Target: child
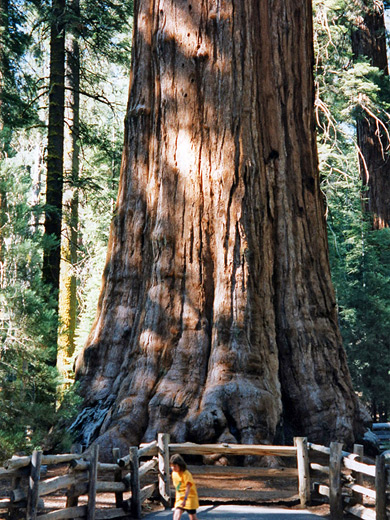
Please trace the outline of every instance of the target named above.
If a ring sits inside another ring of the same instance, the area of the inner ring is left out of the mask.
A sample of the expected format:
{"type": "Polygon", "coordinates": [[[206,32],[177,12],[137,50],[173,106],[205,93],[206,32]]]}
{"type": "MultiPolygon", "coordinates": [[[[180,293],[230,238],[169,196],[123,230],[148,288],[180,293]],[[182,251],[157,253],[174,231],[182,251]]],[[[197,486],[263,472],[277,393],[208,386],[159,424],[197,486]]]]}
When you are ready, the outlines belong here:
{"type": "Polygon", "coordinates": [[[196,514],[196,510],[199,506],[198,496],[195,484],[192,475],[187,469],[186,463],[180,455],[176,454],[171,457],[170,462],[172,473],[172,479],[176,494],[175,499],[173,520],[180,520],[184,510],[188,513],[190,520],[198,520],[196,514]]]}

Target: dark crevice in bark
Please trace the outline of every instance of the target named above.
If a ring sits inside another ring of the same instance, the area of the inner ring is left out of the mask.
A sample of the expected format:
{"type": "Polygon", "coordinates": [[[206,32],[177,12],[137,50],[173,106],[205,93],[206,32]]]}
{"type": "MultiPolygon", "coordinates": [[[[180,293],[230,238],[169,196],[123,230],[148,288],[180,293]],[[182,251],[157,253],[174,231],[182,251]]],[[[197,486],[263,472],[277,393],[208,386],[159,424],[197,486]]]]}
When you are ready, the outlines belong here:
{"type": "MultiPolygon", "coordinates": [[[[184,328],[183,325],[183,316],[184,306],[186,294],[186,286],[187,270],[187,266],[186,261],[184,261],[183,272],[183,274],[181,284],[181,305],[179,323],[180,336],[182,333],[184,328]]],[[[186,254],[187,244],[185,244],[184,249],[184,257],[186,260],[187,256],[186,254]]]]}
{"type": "Polygon", "coordinates": [[[240,264],[240,239],[238,227],[238,223],[236,223],[235,232],[235,238],[233,252],[233,260],[232,277],[230,293],[230,323],[228,335],[226,339],[227,343],[229,341],[232,328],[236,326],[235,323],[235,312],[234,305],[235,307],[235,302],[236,282],[237,284],[236,276],[237,268],[240,264]]]}
{"type": "Polygon", "coordinates": [[[241,433],[234,418],[229,412],[226,408],[225,413],[225,414],[227,422],[228,430],[237,441],[238,444],[242,443],[241,442],[241,433]]]}

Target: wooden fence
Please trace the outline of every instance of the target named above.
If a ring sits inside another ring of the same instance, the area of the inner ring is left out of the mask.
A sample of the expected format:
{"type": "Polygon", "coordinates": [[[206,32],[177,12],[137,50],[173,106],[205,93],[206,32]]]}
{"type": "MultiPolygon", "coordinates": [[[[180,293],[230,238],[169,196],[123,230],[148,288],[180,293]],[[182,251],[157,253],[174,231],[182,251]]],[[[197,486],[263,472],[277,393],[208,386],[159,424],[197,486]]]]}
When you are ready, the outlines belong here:
{"type": "Polygon", "coordinates": [[[31,457],[14,457],[8,460],[0,470],[0,480],[7,478],[12,480],[12,489],[9,497],[0,499],[0,509],[7,510],[7,518],[20,518],[24,511],[26,520],[56,520],[72,518],[84,518],[88,520],[106,520],[123,517],[140,517],[141,503],[151,496],[157,487],[157,471],[153,471],[158,466],[157,458],[153,457],[149,461],[139,464],[140,456],[147,456],[157,448],[157,441],[140,448],[130,448],[129,456],[120,459],[118,449],[113,449],[113,463],[99,463],[99,446],[94,446],[88,456],[78,453],[58,455],[43,455],[41,451],[34,451],[31,457]],[[38,514],[44,507],[43,497],[51,497],[61,491],[66,497],[66,507],[48,513],[38,514]],[[115,493],[115,507],[96,508],[96,496],[100,493],[115,493]],[[69,462],[69,468],[67,474],[46,478],[49,467],[56,466],[69,462]],[[152,473],[150,480],[155,481],[141,489],[141,482],[148,473],[152,473]],[[82,495],[87,497],[87,503],[79,506],[79,499],[82,495]],[[127,493],[130,498],[124,498],[127,493]]]}
{"type": "MultiPolygon", "coordinates": [[[[206,475],[216,475],[220,478],[236,475],[237,479],[250,477],[296,479],[300,504],[303,508],[310,503],[312,497],[319,496],[329,499],[332,520],[342,520],[344,510],[364,520],[386,520],[386,487],[389,483],[388,469],[385,465],[383,456],[378,458],[375,466],[366,464],[358,460],[363,458],[362,447],[356,446],[353,454],[342,451],[342,444],[334,443],[328,448],[307,442],[305,438],[295,438],[293,446],[246,445],[224,444],[171,444],[167,434],[159,434],[157,441],[137,447],[131,447],[127,456],[119,458],[119,450],[113,450],[113,463],[100,463],[98,445],[87,454],[44,455],[36,450],[31,457],[12,457],[0,470],[0,478],[11,477],[13,482],[10,496],[2,499],[0,493],[0,509],[6,510],[8,518],[20,518],[22,514],[28,520],[56,520],[72,518],[84,518],[88,520],[102,520],[121,517],[140,518],[142,503],[153,496],[162,502],[165,507],[170,507],[173,492],[170,488],[169,457],[175,453],[194,456],[220,455],[237,456],[271,456],[292,458],[295,462],[287,467],[280,468],[231,466],[188,466],[192,473],[206,475]],[[55,493],[66,494],[66,507],[43,514],[43,497],[47,498],[55,493]],[[99,493],[115,493],[115,507],[96,508],[96,498],[99,493]],[[50,477],[48,468],[65,463],[70,463],[66,474],[50,477]],[[371,508],[363,504],[363,496],[368,497],[375,504],[371,508]],[[374,478],[374,485],[370,488],[363,479],[374,478]],[[316,476],[321,476],[321,483],[314,482],[316,476]]],[[[223,498],[238,498],[250,501],[255,499],[256,493],[246,490],[241,491],[239,496],[230,489],[224,489],[223,498]]],[[[209,498],[215,496],[210,489],[199,490],[201,498],[209,498]]]]}
{"type": "Polygon", "coordinates": [[[319,445],[309,443],[309,453],[312,460],[315,453],[325,456],[327,463],[323,465],[313,462],[309,463],[312,472],[327,476],[328,484],[313,483],[313,491],[329,499],[331,520],[342,520],[345,512],[364,520],[386,520],[390,515],[388,508],[390,504],[388,489],[390,485],[390,468],[386,464],[384,455],[377,456],[375,465],[364,463],[363,445],[354,445],[354,453],[342,451],[342,443],[332,442],[329,448],[319,445]]]}

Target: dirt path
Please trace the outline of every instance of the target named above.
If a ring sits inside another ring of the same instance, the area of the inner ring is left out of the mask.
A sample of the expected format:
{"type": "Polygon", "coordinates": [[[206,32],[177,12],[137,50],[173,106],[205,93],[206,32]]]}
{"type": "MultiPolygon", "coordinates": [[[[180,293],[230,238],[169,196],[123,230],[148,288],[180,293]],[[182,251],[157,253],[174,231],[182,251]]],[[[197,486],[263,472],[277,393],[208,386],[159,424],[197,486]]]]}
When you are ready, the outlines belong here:
{"type": "MultiPolygon", "coordinates": [[[[316,520],[328,518],[328,516],[304,510],[299,511],[295,510],[279,508],[259,506],[237,505],[218,505],[216,506],[210,505],[200,507],[197,514],[199,520],[260,520],[316,520]]],[[[172,519],[172,511],[167,510],[149,514],[145,518],[145,520],[164,520],[172,519]]],[[[186,520],[186,514],[182,518],[186,520]]]]}

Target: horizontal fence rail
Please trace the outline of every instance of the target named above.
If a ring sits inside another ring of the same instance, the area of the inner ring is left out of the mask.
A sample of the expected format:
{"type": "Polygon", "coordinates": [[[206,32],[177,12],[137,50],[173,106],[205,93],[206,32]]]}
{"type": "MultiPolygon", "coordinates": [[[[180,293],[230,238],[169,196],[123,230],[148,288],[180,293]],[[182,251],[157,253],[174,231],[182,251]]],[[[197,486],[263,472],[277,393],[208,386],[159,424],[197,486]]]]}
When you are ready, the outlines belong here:
{"type": "Polygon", "coordinates": [[[329,478],[328,484],[314,483],[313,487],[316,493],[329,499],[331,520],[342,520],[345,512],[364,520],[385,520],[389,517],[387,489],[390,485],[390,469],[385,463],[385,455],[377,455],[375,465],[362,462],[363,456],[363,445],[354,445],[354,453],[349,453],[342,450],[342,444],[334,442],[329,448],[309,443],[309,454],[311,458],[315,452],[329,457],[328,465],[311,462],[310,467],[314,473],[325,475],[329,478]],[[367,497],[370,502],[364,503],[367,497]]]}
{"type": "Polygon", "coordinates": [[[257,445],[246,445],[222,444],[204,444],[184,443],[182,444],[170,444],[169,447],[170,453],[174,454],[176,453],[184,455],[205,455],[217,453],[223,455],[241,455],[264,456],[295,457],[297,453],[297,448],[292,446],[279,446],[257,445]]]}
{"type": "MultiPolygon", "coordinates": [[[[8,497],[0,497],[0,509],[5,511],[9,519],[20,518],[23,513],[28,520],[58,520],[72,518],[91,520],[101,520],[119,518],[140,518],[144,501],[152,497],[160,501],[166,507],[170,507],[174,492],[171,488],[169,460],[172,454],[202,458],[228,457],[230,462],[237,462],[237,457],[266,457],[289,458],[295,462],[287,467],[275,467],[189,464],[189,469],[196,478],[236,480],[248,478],[265,479],[295,479],[300,503],[303,508],[316,496],[330,503],[331,520],[341,520],[346,512],[364,520],[387,520],[389,469],[383,456],[377,457],[376,464],[367,464],[364,458],[362,446],[354,445],[354,453],[343,451],[341,443],[333,443],[328,447],[308,442],[304,437],[294,438],[294,446],[219,444],[170,443],[169,434],[159,434],[156,441],[130,448],[128,455],[121,457],[117,447],[113,450],[111,463],[99,462],[99,447],[95,446],[83,454],[77,446],[71,454],[45,455],[40,451],[36,451],[30,456],[15,456],[5,462],[0,471],[0,479],[12,479],[12,488],[8,497]],[[48,497],[63,493],[66,498],[65,507],[49,512],[44,512],[45,501],[48,497]],[[115,496],[113,507],[97,508],[99,493],[111,493],[115,496]],[[65,474],[50,477],[48,469],[64,464],[68,465],[65,474]],[[87,504],[78,503],[84,495],[87,504]]],[[[227,483],[226,489],[218,489],[218,498],[257,501],[260,493],[249,489],[233,491],[227,483]]],[[[213,497],[213,489],[199,488],[199,496],[204,499],[213,497]]]]}

